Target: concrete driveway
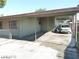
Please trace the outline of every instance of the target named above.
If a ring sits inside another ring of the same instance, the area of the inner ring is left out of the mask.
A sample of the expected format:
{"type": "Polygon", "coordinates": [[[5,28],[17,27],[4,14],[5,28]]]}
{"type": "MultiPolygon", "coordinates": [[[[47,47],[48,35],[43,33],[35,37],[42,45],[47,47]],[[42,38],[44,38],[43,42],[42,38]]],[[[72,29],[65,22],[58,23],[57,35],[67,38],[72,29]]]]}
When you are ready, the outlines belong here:
{"type": "Polygon", "coordinates": [[[64,59],[64,53],[66,49],[71,42],[72,37],[71,39],[72,34],[66,34],[54,33],[50,31],[51,32],[48,32],[39,38],[37,38],[39,39],[35,41],[40,42],[40,45],[43,46],[49,47],[54,49],[58,51],[59,52],[58,57],[58,59],[64,59]]]}
{"type": "Polygon", "coordinates": [[[50,32],[48,32],[46,33],[36,40],[37,41],[32,42],[19,40],[12,39],[8,39],[0,38],[0,59],[27,59],[25,58],[30,59],[63,59],[64,57],[64,51],[67,47],[69,44],[71,40],[71,34],[61,34],[50,32]]]}
{"type": "Polygon", "coordinates": [[[50,31],[51,32],[48,32],[43,35],[36,40],[36,41],[43,42],[47,42],[52,43],[61,44],[68,45],[70,43],[71,39],[71,34],[66,34],[54,33],[50,31]]]}
{"type": "Polygon", "coordinates": [[[41,47],[39,42],[32,42],[19,40],[11,39],[0,38],[0,59],[59,59],[57,57],[58,51],[49,47],[42,46],[41,47]]]}

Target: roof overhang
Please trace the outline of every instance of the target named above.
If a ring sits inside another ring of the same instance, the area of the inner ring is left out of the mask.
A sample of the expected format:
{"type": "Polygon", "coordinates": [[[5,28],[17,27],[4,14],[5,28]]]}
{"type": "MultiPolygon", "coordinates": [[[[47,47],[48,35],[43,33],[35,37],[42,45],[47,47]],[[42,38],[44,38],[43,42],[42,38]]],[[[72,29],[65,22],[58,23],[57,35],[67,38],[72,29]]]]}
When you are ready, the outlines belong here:
{"type": "Polygon", "coordinates": [[[9,18],[21,17],[25,16],[30,17],[45,17],[54,16],[68,14],[66,15],[71,14],[75,14],[79,12],[79,7],[74,7],[70,8],[66,8],[53,10],[46,11],[40,12],[27,13],[23,14],[16,15],[6,16],[0,17],[0,18],[4,19],[9,18]]]}

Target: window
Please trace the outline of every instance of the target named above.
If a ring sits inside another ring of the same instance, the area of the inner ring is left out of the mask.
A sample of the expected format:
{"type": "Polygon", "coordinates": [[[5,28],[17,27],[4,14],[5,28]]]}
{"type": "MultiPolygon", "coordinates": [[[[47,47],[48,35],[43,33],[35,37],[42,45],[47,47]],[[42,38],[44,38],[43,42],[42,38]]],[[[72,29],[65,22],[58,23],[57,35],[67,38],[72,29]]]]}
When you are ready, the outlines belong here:
{"type": "Polygon", "coordinates": [[[62,27],[69,27],[69,25],[62,25],[62,27]]]}
{"type": "Polygon", "coordinates": [[[17,21],[13,20],[14,21],[10,21],[9,24],[9,28],[12,29],[16,29],[17,27],[17,21]]]}
{"type": "Polygon", "coordinates": [[[2,21],[0,21],[0,29],[4,28],[2,26],[2,21]]]}

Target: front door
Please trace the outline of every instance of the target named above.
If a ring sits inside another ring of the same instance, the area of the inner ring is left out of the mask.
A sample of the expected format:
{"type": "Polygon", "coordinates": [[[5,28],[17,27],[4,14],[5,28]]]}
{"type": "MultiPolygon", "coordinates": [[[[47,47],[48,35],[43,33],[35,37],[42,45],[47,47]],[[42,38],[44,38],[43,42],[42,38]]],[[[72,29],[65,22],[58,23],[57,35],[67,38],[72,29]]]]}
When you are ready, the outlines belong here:
{"type": "Polygon", "coordinates": [[[46,32],[47,30],[47,19],[43,17],[41,17],[40,19],[39,17],[39,22],[41,31],[46,32]]]}

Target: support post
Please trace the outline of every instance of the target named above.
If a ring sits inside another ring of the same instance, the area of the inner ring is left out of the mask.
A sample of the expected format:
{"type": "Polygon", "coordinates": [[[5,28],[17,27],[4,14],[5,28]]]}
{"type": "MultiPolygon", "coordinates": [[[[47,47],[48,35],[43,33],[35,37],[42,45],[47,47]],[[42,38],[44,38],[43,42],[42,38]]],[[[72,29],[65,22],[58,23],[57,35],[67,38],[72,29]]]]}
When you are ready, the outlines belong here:
{"type": "Polygon", "coordinates": [[[75,16],[75,37],[77,43],[77,13],[75,16]]]}
{"type": "Polygon", "coordinates": [[[36,17],[35,20],[34,27],[35,37],[35,41],[37,38],[37,34],[36,31],[37,33],[36,29],[36,25],[35,27],[36,23],[35,25],[36,21],[36,17]]]}
{"type": "Polygon", "coordinates": [[[75,38],[75,15],[73,15],[72,18],[72,38],[75,38]]]}
{"type": "Polygon", "coordinates": [[[78,15],[74,14],[72,22],[72,23],[73,32],[72,30],[73,34],[72,32],[73,37],[76,41],[77,43],[77,16],[78,15]]]}
{"type": "MultiPolygon", "coordinates": [[[[9,34],[9,39],[12,39],[12,34],[10,28],[8,28],[9,34]]],[[[10,22],[9,27],[11,27],[11,23],[10,22]]],[[[12,16],[11,19],[12,21],[12,16]]]]}

